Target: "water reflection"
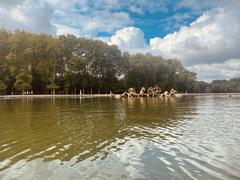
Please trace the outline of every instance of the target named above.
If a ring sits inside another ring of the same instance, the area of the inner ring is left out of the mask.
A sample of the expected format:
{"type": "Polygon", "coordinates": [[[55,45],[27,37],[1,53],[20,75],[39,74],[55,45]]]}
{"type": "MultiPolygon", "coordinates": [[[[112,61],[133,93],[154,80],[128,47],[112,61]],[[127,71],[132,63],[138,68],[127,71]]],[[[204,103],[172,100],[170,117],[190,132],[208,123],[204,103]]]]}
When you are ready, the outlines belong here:
{"type": "MultiPolygon", "coordinates": [[[[0,178],[8,179],[14,177],[25,179],[30,179],[38,173],[40,179],[46,178],[55,179],[72,179],[81,177],[85,179],[92,178],[104,179],[108,178],[113,179],[134,179],[138,178],[157,179],[167,179],[171,178],[184,179],[202,179],[206,178],[215,179],[225,177],[234,179],[240,177],[238,173],[230,168],[227,158],[222,156],[221,150],[216,149],[216,145],[211,149],[211,140],[204,140],[204,135],[201,135],[201,131],[206,133],[205,128],[212,132],[211,127],[205,124],[207,120],[203,119],[204,112],[203,107],[216,108],[212,103],[221,103],[220,99],[204,99],[191,97],[179,99],[141,98],[124,99],[96,98],[70,98],[48,99],[26,99],[4,100],[0,101],[0,178]],[[219,164],[215,160],[215,156],[221,161],[219,164]],[[224,158],[226,163],[221,163],[224,158]],[[214,158],[210,157],[215,154],[214,158]]],[[[207,110],[210,114],[216,111],[207,110]]],[[[234,149],[240,145],[235,143],[234,149]]],[[[240,161],[234,161],[238,166],[240,161]]],[[[228,104],[232,107],[232,101],[228,104]]],[[[214,120],[214,116],[208,116],[214,120]]]]}

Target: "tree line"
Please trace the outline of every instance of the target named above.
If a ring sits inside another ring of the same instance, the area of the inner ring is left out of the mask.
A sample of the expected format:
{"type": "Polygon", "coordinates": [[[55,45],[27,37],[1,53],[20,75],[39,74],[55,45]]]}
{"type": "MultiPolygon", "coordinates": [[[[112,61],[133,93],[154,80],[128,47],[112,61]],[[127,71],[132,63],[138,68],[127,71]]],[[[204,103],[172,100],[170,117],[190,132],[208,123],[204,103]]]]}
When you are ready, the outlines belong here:
{"type": "Polygon", "coordinates": [[[210,83],[205,82],[201,81],[195,82],[194,85],[193,92],[202,93],[240,93],[240,78],[232,78],[234,79],[226,80],[214,80],[210,83]]]}
{"type": "Polygon", "coordinates": [[[180,61],[176,59],[167,59],[149,54],[136,54],[132,55],[126,52],[122,52],[116,45],[109,45],[99,40],[92,40],[74,36],[75,35],[64,35],[55,37],[45,34],[35,34],[18,30],[14,32],[10,32],[5,30],[0,30],[0,92],[6,94],[22,94],[26,93],[41,94],[76,94],[83,93],[87,94],[94,93],[120,93],[132,86],[138,90],[142,87],[147,87],[156,85],[160,86],[162,90],[168,90],[172,88],[176,89],[180,92],[187,92],[202,91],[202,84],[196,81],[196,73],[190,71],[184,68],[180,61]]]}

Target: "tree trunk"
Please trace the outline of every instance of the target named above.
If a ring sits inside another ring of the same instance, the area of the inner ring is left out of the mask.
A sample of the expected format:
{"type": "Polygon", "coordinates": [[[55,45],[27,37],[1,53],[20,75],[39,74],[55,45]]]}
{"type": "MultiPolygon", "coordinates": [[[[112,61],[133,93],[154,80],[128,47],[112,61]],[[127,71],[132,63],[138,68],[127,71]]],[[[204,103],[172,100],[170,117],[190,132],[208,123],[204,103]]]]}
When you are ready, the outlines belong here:
{"type": "Polygon", "coordinates": [[[52,88],[52,94],[55,95],[55,77],[56,71],[56,67],[54,66],[53,70],[52,83],[53,87],[52,88]]]}

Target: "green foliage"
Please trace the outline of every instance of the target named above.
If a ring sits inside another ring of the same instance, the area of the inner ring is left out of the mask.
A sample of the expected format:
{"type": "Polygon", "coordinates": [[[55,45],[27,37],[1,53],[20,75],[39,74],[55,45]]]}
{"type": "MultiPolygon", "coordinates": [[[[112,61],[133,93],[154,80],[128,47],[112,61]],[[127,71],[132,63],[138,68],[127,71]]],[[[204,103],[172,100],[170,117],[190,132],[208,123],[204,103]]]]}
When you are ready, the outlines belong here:
{"type": "Polygon", "coordinates": [[[52,89],[58,89],[60,87],[58,85],[54,84],[51,84],[47,85],[47,88],[52,89]]]}
{"type": "Polygon", "coordinates": [[[211,84],[196,81],[196,74],[184,68],[179,60],[173,59],[166,60],[160,57],[154,56],[150,54],[145,55],[141,54],[131,55],[125,52],[121,52],[117,46],[112,46],[97,40],[91,40],[70,35],[64,36],[54,37],[44,34],[34,34],[23,31],[8,32],[4,30],[0,30],[0,90],[6,89],[7,94],[27,91],[31,91],[35,94],[49,93],[53,94],[58,93],[79,93],[81,89],[86,93],[95,93],[102,92],[100,93],[120,92],[134,86],[138,90],[143,86],[147,87],[156,85],[160,86],[162,90],[167,90],[174,88],[182,92],[203,92],[210,91],[214,92],[239,91],[239,85],[238,80],[232,80],[228,82],[216,81],[211,84]]]}
{"type": "Polygon", "coordinates": [[[129,57],[129,68],[127,73],[125,77],[125,87],[135,87],[139,90],[142,86],[147,87],[155,85],[159,85],[163,89],[168,89],[175,88],[184,93],[186,90],[191,88],[196,79],[196,73],[189,71],[184,68],[179,60],[174,59],[170,59],[166,60],[160,57],[150,55],[150,54],[145,55],[141,54],[136,54],[138,55],[133,55],[129,57]]]}
{"type": "Polygon", "coordinates": [[[32,75],[30,70],[26,67],[21,69],[20,69],[17,74],[16,76],[15,87],[19,90],[27,90],[31,89],[31,85],[32,75]]]}
{"type": "Polygon", "coordinates": [[[0,80],[0,91],[3,90],[4,90],[8,87],[7,86],[4,82],[0,80]]]}

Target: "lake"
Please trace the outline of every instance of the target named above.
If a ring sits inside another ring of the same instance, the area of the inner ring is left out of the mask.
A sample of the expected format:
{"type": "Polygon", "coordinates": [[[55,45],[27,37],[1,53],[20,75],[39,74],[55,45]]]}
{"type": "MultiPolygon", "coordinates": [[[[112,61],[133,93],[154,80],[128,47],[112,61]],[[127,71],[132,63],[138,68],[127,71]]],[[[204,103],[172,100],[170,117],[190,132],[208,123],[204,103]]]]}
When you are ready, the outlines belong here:
{"type": "Polygon", "coordinates": [[[177,99],[144,98],[117,99],[104,97],[98,98],[30,98],[0,99],[0,179],[5,180],[13,179],[28,180],[43,180],[48,179],[52,180],[79,179],[157,179],[177,179],[181,180],[196,179],[234,179],[240,179],[240,95],[235,95],[230,98],[226,95],[213,95],[211,96],[189,96],[177,99]]]}

